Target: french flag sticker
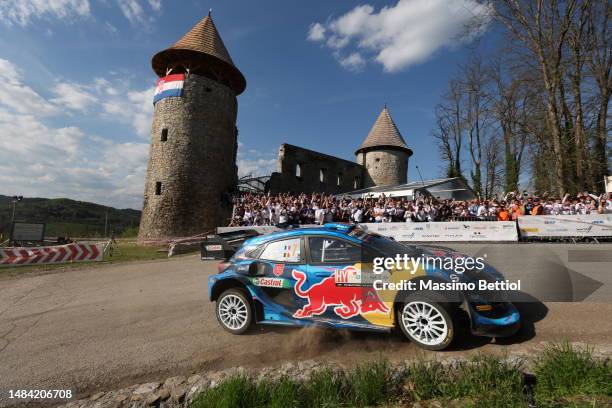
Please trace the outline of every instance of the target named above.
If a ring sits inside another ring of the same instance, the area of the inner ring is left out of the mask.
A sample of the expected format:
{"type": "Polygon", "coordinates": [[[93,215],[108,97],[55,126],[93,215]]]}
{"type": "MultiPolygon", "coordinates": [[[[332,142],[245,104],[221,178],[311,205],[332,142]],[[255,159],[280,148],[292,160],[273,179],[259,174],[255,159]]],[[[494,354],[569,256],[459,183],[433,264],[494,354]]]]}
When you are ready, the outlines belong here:
{"type": "Polygon", "coordinates": [[[183,89],[185,77],[185,74],[172,74],[159,79],[156,86],[153,103],[156,104],[159,100],[170,97],[181,97],[183,93],[183,89]]]}

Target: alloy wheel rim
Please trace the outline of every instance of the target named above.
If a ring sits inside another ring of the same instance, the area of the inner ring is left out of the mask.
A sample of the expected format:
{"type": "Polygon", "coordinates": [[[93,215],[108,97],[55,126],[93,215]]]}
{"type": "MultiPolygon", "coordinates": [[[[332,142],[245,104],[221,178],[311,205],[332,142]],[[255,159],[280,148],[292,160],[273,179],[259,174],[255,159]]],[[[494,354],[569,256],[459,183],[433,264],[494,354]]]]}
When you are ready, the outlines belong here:
{"type": "Polygon", "coordinates": [[[242,328],[246,325],[248,318],[248,308],[245,302],[237,295],[230,294],[225,296],[220,300],[218,309],[220,319],[225,326],[233,330],[237,330],[242,328]]]}
{"type": "Polygon", "coordinates": [[[414,301],[406,304],[403,309],[401,317],[404,327],[415,340],[426,345],[435,346],[444,342],[448,334],[448,326],[446,320],[439,310],[427,302],[418,301],[414,301]]]}

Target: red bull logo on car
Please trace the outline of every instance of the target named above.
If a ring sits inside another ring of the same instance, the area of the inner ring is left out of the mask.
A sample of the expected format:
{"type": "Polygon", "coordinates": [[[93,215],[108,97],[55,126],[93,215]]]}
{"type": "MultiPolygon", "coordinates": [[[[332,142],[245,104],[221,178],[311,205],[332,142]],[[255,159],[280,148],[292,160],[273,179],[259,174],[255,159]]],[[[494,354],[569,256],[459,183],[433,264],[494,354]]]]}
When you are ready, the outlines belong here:
{"type": "Polygon", "coordinates": [[[336,283],[336,274],[338,271],[306,289],[303,289],[306,278],[306,273],[294,269],[291,274],[296,281],[294,288],[296,294],[300,297],[308,300],[308,302],[304,307],[293,314],[294,318],[306,318],[325,313],[329,307],[333,307],[333,311],[339,316],[344,319],[348,319],[363,314],[375,312],[389,313],[389,307],[382,302],[373,288],[350,286],[338,286],[336,283]]]}

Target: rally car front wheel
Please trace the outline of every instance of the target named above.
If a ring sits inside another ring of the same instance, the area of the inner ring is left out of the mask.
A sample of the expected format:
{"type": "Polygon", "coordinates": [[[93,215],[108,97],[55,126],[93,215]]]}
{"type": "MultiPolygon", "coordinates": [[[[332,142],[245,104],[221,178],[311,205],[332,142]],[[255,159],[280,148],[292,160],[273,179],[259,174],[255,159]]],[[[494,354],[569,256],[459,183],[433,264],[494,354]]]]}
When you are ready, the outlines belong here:
{"type": "Polygon", "coordinates": [[[233,334],[241,334],[247,331],[251,325],[253,318],[253,311],[250,303],[244,291],[239,289],[230,289],[223,292],[218,298],[216,304],[216,313],[218,321],[225,330],[233,334]]]}
{"type": "Polygon", "coordinates": [[[440,303],[431,300],[424,296],[418,295],[414,295],[408,297],[398,310],[397,319],[402,332],[412,341],[423,348],[431,350],[442,350],[449,346],[452,342],[454,337],[455,331],[453,320],[448,310],[440,303]]]}

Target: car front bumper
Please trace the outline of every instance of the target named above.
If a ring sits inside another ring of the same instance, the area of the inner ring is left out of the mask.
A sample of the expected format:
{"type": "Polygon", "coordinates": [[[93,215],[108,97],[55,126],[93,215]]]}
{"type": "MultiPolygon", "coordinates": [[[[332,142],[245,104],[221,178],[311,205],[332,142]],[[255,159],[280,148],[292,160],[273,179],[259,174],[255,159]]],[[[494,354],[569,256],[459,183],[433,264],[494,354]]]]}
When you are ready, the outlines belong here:
{"type": "Polygon", "coordinates": [[[495,315],[495,317],[489,317],[477,312],[474,308],[470,307],[471,325],[472,334],[479,336],[492,337],[508,337],[514,335],[521,327],[520,314],[514,305],[510,303],[503,304],[503,312],[495,315]]]}

